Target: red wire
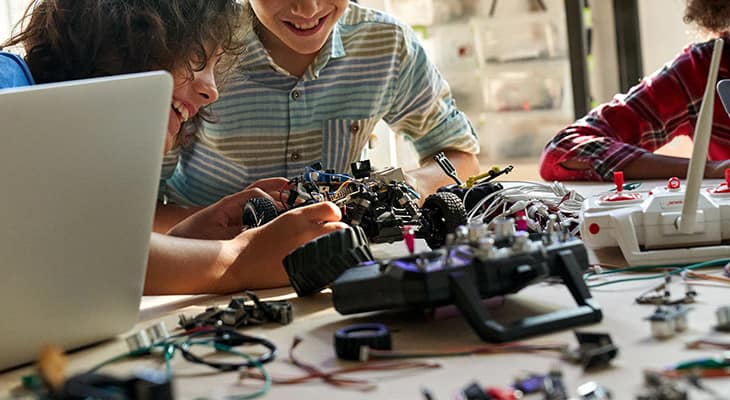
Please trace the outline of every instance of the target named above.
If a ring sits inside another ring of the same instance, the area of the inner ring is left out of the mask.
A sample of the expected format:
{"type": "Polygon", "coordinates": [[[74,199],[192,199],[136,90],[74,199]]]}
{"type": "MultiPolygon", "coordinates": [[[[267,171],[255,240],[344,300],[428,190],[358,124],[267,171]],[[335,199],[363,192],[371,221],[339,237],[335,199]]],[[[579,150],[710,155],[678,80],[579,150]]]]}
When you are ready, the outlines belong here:
{"type": "MultiPolygon", "coordinates": [[[[366,380],[338,377],[337,376],[356,372],[371,371],[389,371],[416,368],[439,368],[440,364],[433,362],[381,362],[361,363],[355,366],[338,368],[331,371],[324,371],[320,370],[314,366],[303,362],[294,355],[294,350],[303,339],[295,337],[292,346],[289,351],[290,362],[294,365],[306,371],[304,375],[297,377],[284,378],[278,377],[272,377],[272,382],[278,384],[299,384],[314,379],[320,379],[332,385],[340,387],[353,387],[359,390],[365,391],[374,389],[376,386],[373,382],[366,380]]],[[[264,379],[263,375],[257,370],[249,370],[242,373],[241,378],[247,377],[255,379],[264,379]]]]}
{"type": "Polygon", "coordinates": [[[679,370],[668,370],[657,372],[662,376],[669,378],[678,379],[687,376],[693,376],[701,378],[725,378],[730,377],[730,370],[725,368],[718,368],[706,369],[701,369],[679,370]]]}
{"type": "Polygon", "coordinates": [[[288,208],[286,204],[283,200],[283,194],[285,190],[289,187],[291,182],[289,181],[288,180],[279,190],[279,200],[282,205],[283,205],[285,211],[288,208]]]}
{"type": "Polygon", "coordinates": [[[558,344],[530,345],[517,342],[512,343],[485,345],[462,348],[456,348],[423,352],[419,351],[410,352],[406,351],[395,351],[368,349],[368,355],[372,358],[395,358],[418,357],[431,357],[454,356],[482,354],[511,353],[535,353],[543,351],[551,351],[561,353],[566,349],[566,345],[558,344]]]}

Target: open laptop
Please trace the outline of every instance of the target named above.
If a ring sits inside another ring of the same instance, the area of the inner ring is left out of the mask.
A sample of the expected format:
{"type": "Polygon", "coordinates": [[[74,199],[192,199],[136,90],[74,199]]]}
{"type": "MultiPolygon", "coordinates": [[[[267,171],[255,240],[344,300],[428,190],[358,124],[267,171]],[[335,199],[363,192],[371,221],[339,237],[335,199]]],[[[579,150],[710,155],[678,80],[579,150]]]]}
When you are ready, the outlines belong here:
{"type": "Polygon", "coordinates": [[[90,344],[130,329],[137,319],[143,287],[172,91],[172,77],[164,72],[147,73],[4,90],[0,90],[0,289],[0,321],[0,370],[33,361],[43,344],[54,344],[68,349],[90,344]]]}

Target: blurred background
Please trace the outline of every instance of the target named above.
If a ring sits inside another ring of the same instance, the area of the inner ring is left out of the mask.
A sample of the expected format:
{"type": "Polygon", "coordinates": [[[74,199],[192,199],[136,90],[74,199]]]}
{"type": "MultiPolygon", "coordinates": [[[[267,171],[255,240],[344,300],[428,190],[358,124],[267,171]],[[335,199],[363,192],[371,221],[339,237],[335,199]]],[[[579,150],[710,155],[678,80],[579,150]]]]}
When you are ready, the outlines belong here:
{"type": "MultiPolygon", "coordinates": [[[[682,19],[685,0],[363,0],[361,4],[389,12],[410,25],[420,36],[427,52],[451,86],[457,104],[471,119],[479,135],[482,149],[480,160],[484,169],[509,163],[516,166],[513,178],[537,179],[537,161],[543,146],[560,129],[583,115],[594,106],[610,99],[614,94],[625,91],[643,76],[656,70],[676,55],[687,43],[701,39],[682,19]]],[[[369,155],[377,165],[399,165],[407,167],[417,163],[410,145],[397,138],[381,123],[369,155]]],[[[0,0],[0,41],[8,37],[29,1],[25,0],[0,0]]],[[[661,152],[678,155],[689,155],[689,141],[677,141],[666,146],[661,152]]]]}
{"type": "MultiPolygon", "coordinates": [[[[513,178],[538,179],[537,164],[542,148],[557,131],[585,114],[596,105],[609,100],[617,93],[625,92],[645,75],[653,72],[675,57],[686,44],[702,38],[682,20],[686,0],[360,0],[361,4],[389,12],[412,26],[422,39],[426,50],[451,86],[457,104],[471,119],[480,137],[482,152],[479,158],[483,168],[510,163],[516,166],[513,178]]],[[[399,164],[414,163],[414,157],[411,148],[394,137],[389,140],[394,143],[399,164]]],[[[691,143],[686,139],[667,144],[661,153],[689,156],[691,143]]],[[[389,135],[382,126],[380,137],[389,135]]],[[[374,153],[387,154],[386,148],[374,153]]]]}

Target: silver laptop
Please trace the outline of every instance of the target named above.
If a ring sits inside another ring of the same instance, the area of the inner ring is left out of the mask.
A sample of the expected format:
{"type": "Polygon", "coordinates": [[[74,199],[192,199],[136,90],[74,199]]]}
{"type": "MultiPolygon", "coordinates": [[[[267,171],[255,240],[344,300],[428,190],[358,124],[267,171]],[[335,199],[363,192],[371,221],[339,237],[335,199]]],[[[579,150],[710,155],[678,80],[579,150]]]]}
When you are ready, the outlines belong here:
{"type": "Polygon", "coordinates": [[[54,344],[69,349],[93,343],[130,329],[137,319],[144,280],[163,151],[163,145],[172,95],[172,78],[165,72],[146,73],[5,90],[0,90],[0,319],[0,370],[35,360],[42,344],[54,344]]]}

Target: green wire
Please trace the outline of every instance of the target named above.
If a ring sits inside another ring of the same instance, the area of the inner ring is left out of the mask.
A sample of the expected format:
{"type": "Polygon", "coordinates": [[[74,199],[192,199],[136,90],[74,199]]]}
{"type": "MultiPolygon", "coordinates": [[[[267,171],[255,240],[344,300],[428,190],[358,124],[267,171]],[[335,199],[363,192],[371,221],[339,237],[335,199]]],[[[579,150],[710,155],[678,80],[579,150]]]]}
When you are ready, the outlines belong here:
{"type": "Polygon", "coordinates": [[[118,356],[113,357],[98,364],[90,369],[87,373],[93,373],[106,366],[129,358],[135,358],[146,354],[149,352],[149,348],[145,348],[134,351],[126,353],[118,356]]]}
{"type": "Polygon", "coordinates": [[[693,264],[675,264],[652,266],[638,266],[612,270],[604,271],[599,273],[591,272],[584,274],[584,281],[594,276],[602,276],[620,273],[635,272],[642,272],[653,271],[659,269],[664,269],[675,268],[672,270],[664,273],[647,276],[628,278],[617,279],[605,282],[590,284],[586,284],[590,288],[594,288],[618,283],[627,282],[660,279],[670,275],[678,275],[685,271],[689,271],[706,267],[721,266],[730,262],[730,258],[724,258],[693,264]]]}
{"type": "Polygon", "coordinates": [[[172,372],[171,361],[174,357],[178,346],[187,345],[197,345],[211,347],[216,350],[239,356],[253,364],[254,368],[260,371],[264,379],[264,385],[257,391],[251,394],[227,396],[231,400],[244,400],[255,399],[263,396],[268,393],[272,385],[272,381],[271,377],[262,364],[256,361],[249,355],[238,351],[229,346],[223,344],[217,343],[213,340],[187,340],[180,342],[171,342],[167,341],[160,343],[156,343],[149,347],[140,349],[117,356],[113,357],[98,364],[90,369],[87,373],[93,373],[106,366],[126,359],[139,357],[150,354],[153,348],[160,348],[163,350],[166,372],[169,379],[172,379],[172,372]]]}

